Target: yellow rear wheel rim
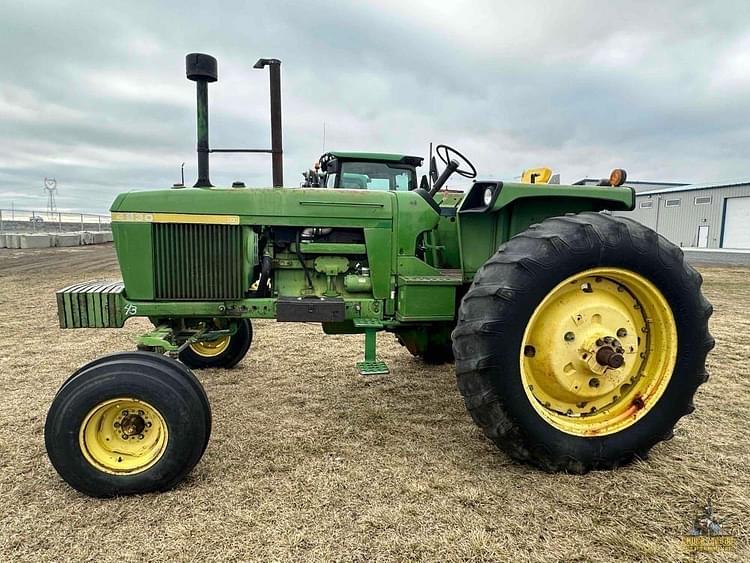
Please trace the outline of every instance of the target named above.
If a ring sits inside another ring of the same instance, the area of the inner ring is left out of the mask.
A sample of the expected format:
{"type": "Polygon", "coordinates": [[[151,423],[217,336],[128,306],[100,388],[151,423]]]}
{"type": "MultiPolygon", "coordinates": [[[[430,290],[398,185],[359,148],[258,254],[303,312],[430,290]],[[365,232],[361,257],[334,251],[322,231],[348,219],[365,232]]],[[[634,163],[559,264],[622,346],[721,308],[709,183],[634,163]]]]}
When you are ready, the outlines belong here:
{"type": "Polygon", "coordinates": [[[547,423],[566,433],[581,436],[607,435],[621,431],[638,421],[656,405],[671,379],[677,356],[677,330],[671,308],[658,288],[641,275],[621,268],[595,268],[567,278],[548,293],[532,314],[525,331],[520,353],[521,376],[526,394],[531,404],[547,423]]]}
{"type": "Polygon", "coordinates": [[[209,358],[219,356],[227,350],[230,344],[231,336],[227,335],[211,341],[196,342],[189,345],[190,349],[200,356],[209,358]]]}
{"type": "Polygon", "coordinates": [[[88,462],[101,471],[112,474],[129,475],[144,471],[156,464],[162,456],[168,442],[168,429],[163,417],[154,407],[147,403],[133,398],[122,397],[101,402],[89,412],[81,425],[79,433],[79,442],[82,453],[88,462]]]}

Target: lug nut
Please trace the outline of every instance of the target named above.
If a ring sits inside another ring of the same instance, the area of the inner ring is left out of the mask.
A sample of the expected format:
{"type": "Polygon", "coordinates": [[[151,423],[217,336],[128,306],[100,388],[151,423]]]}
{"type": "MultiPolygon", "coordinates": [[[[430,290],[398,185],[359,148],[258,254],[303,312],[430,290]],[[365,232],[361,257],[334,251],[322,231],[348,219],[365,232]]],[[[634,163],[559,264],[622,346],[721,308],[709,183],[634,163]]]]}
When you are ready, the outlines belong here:
{"type": "Polygon", "coordinates": [[[591,378],[588,383],[590,387],[595,388],[597,388],[600,384],[599,379],[597,378],[591,378]]]}
{"type": "Polygon", "coordinates": [[[618,337],[622,338],[627,336],[627,330],[624,328],[619,328],[616,333],[618,337]]]}

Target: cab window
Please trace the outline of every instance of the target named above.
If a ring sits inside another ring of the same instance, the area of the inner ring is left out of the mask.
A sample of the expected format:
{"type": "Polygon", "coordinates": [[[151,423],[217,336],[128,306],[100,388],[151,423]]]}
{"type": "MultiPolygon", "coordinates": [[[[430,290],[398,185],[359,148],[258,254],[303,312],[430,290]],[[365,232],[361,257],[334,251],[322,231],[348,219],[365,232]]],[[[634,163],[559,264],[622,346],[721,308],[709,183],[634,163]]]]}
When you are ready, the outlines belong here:
{"type": "Polygon", "coordinates": [[[350,189],[363,189],[387,191],[405,191],[416,188],[416,172],[413,167],[379,162],[349,162],[345,161],[340,164],[339,174],[329,174],[326,183],[326,187],[332,187],[350,189]]]}

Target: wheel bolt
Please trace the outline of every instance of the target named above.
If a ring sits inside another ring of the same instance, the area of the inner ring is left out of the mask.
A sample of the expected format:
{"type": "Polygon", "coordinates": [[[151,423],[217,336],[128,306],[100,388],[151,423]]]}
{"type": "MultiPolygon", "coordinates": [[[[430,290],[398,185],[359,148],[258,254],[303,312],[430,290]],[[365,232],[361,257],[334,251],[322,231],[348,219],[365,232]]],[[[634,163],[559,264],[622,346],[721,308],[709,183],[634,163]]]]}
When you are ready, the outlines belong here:
{"type": "Polygon", "coordinates": [[[120,427],[120,423],[119,421],[115,421],[113,425],[116,428],[120,427]]]}
{"type": "Polygon", "coordinates": [[[123,434],[122,437],[123,440],[128,440],[129,438],[130,437],[126,434],[123,434]]]}
{"type": "Polygon", "coordinates": [[[627,336],[627,330],[624,328],[619,328],[616,333],[618,337],[622,338],[627,336]]]}
{"type": "Polygon", "coordinates": [[[604,343],[605,342],[601,339],[597,339],[596,342],[596,346],[602,346],[604,343]]]}
{"type": "Polygon", "coordinates": [[[599,379],[597,378],[591,378],[588,383],[590,387],[595,388],[597,388],[600,384],[599,379]]]}
{"type": "Polygon", "coordinates": [[[572,332],[567,332],[564,336],[565,341],[571,341],[575,340],[575,334],[572,332]]]}
{"type": "Polygon", "coordinates": [[[123,410],[122,412],[122,416],[127,416],[129,414],[127,410],[123,410]]]}

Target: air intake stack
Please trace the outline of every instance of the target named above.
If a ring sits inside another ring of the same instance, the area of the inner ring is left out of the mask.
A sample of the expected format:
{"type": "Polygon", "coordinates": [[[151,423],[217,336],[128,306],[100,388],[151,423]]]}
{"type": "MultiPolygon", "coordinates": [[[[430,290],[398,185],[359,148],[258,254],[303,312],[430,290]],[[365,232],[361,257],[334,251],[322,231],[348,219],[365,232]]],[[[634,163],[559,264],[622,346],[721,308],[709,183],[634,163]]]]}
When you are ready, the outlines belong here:
{"type": "Polygon", "coordinates": [[[212,187],[209,175],[209,140],[208,105],[208,83],[217,81],[218,76],[216,59],[210,55],[198,53],[186,54],[186,74],[188,79],[196,82],[197,102],[197,142],[198,164],[198,179],[193,187],[212,187]]]}

